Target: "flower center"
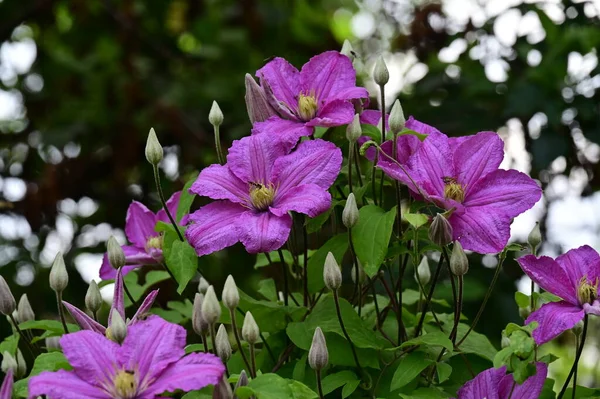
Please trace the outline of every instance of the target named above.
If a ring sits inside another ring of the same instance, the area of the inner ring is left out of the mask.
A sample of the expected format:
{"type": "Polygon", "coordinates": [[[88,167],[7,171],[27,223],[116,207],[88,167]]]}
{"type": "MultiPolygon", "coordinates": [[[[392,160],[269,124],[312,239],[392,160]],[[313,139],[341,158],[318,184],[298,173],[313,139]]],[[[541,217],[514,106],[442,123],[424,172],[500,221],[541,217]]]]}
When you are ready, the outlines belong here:
{"type": "Polygon", "coordinates": [[[274,186],[271,184],[267,186],[262,184],[254,183],[250,183],[251,186],[250,191],[250,197],[253,207],[257,210],[263,211],[268,209],[273,202],[276,190],[274,186]]]}
{"type": "Polygon", "coordinates": [[[115,390],[117,395],[119,399],[130,399],[135,397],[137,393],[138,383],[134,372],[130,370],[121,370],[116,374],[114,381],[115,390]]]}
{"type": "Polygon", "coordinates": [[[443,180],[445,184],[444,193],[444,197],[447,199],[451,199],[456,201],[460,203],[464,200],[465,194],[464,189],[461,184],[459,184],[455,178],[449,177],[444,177],[443,180]]]}
{"type": "Polygon", "coordinates": [[[308,121],[314,118],[316,114],[318,106],[314,91],[312,91],[309,95],[305,95],[301,93],[299,94],[298,103],[298,110],[300,118],[305,121],[308,121]]]}
{"type": "Polygon", "coordinates": [[[597,299],[598,295],[598,286],[599,282],[597,278],[592,284],[592,281],[588,281],[587,277],[583,277],[579,282],[579,284],[577,292],[577,296],[580,303],[582,305],[586,303],[591,304],[597,299]]]}
{"type": "Polygon", "coordinates": [[[146,243],[145,248],[147,253],[149,253],[153,250],[162,250],[163,244],[163,238],[162,234],[158,236],[156,236],[148,237],[146,243]]]}

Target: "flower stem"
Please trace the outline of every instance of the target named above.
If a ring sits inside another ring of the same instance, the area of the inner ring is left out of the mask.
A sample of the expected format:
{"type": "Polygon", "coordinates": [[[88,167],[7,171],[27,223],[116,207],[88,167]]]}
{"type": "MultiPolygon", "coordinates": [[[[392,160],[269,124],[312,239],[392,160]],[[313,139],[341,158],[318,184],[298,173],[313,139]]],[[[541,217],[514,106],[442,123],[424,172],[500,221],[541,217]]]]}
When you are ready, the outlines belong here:
{"type": "Polygon", "coordinates": [[[65,318],[64,313],[62,306],[62,293],[60,292],[56,292],[56,297],[58,310],[59,316],[61,320],[65,334],[69,333],[65,318]]]}
{"type": "Polygon", "coordinates": [[[354,154],[354,149],[355,143],[351,141],[350,141],[349,145],[348,160],[348,177],[349,193],[353,192],[352,171],[353,162],[354,154]]]}
{"type": "Polygon", "coordinates": [[[463,276],[458,276],[458,295],[455,306],[455,316],[454,325],[452,330],[450,336],[451,341],[455,344],[457,335],[458,326],[460,319],[460,315],[462,310],[463,294],[463,276]]]}
{"type": "Polygon", "coordinates": [[[238,349],[244,362],[244,363],[249,371],[251,370],[250,364],[243,350],[239,333],[237,326],[234,309],[230,309],[230,316],[233,330],[238,349]]]}
{"type": "Polygon", "coordinates": [[[34,359],[36,356],[34,353],[33,348],[29,339],[28,340],[24,333],[20,328],[18,324],[16,319],[14,318],[12,314],[8,314],[8,318],[9,317],[18,333],[26,344],[27,348],[34,359]]]}
{"type": "Polygon", "coordinates": [[[209,327],[210,334],[212,347],[212,353],[216,354],[216,342],[215,325],[213,324],[212,323],[209,327]]]}
{"type": "Polygon", "coordinates": [[[308,235],[306,225],[303,219],[302,223],[303,235],[303,253],[304,257],[303,262],[303,292],[304,296],[303,305],[308,307],[310,300],[309,302],[308,279],[308,272],[307,268],[308,264],[308,235]]]}
{"type": "Polygon", "coordinates": [[[333,290],[333,294],[338,320],[343,333],[348,342],[350,346],[355,363],[358,369],[362,372],[362,368],[359,361],[354,345],[345,327],[341,313],[339,302],[339,298],[337,290],[333,290]]]}
{"type": "Polygon", "coordinates": [[[321,374],[321,370],[316,370],[316,374],[317,384],[319,396],[320,399],[324,399],[324,396],[322,388],[321,374]]]}
{"type": "Polygon", "coordinates": [[[160,182],[158,166],[153,164],[153,170],[155,181],[155,185],[156,185],[163,208],[175,230],[181,242],[185,241],[180,231],[178,226],[170,212],[166,204],[166,202],[162,188],[160,182]]]}
{"type": "Polygon", "coordinates": [[[284,302],[285,306],[288,306],[289,283],[288,280],[287,265],[284,259],[284,257],[281,249],[278,250],[278,251],[280,259],[283,277],[284,285],[283,283],[283,288],[284,302]]]}
{"type": "MultiPolygon", "coordinates": [[[[583,330],[581,336],[574,363],[564,384],[557,398],[558,399],[562,399],[564,395],[569,384],[570,380],[577,370],[578,365],[585,343],[587,333],[588,323],[588,314],[585,314],[583,321],[583,330]]],[[[576,381],[574,381],[573,390],[573,398],[575,397],[576,381]]]]}
{"type": "Polygon", "coordinates": [[[382,275],[380,275],[380,279],[389,297],[396,315],[396,319],[398,328],[397,343],[399,346],[402,341],[402,339],[405,334],[405,328],[403,324],[402,317],[402,306],[398,303],[395,295],[385,280],[385,277],[382,275]]]}
{"type": "Polygon", "coordinates": [[[415,329],[415,336],[416,338],[419,334],[423,325],[424,319],[429,307],[440,273],[444,259],[444,257],[440,255],[440,258],[435,272],[431,284],[425,303],[424,303],[420,319],[415,329]]]}
{"type": "Polygon", "coordinates": [[[208,340],[207,334],[204,332],[202,332],[201,336],[205,352],[205,353],[209,353],[208,340]]]}
{"type": "Polygon", "coordinates": [[[256,374],[257,372],[256,368],[255,349],[254,344],[249,344],[249,348],[251,361],[252,366],[251,369],[251,374],[252,378],[256,378],[256,374]]]}
{"type": "Polygon", "coordinates": [[[220,139],[219,125],[213,125],[214,129],[214,133],[216,150],[217,157],[219,164],[223,165],[225,164],[225,160],[222,149],[220,139]]]}
{"type": "Polygon", "coordinates": [[[354,162],[357,174],[358,182],[361,187],[363,186],[362,174],[360,166],[359,159],[358,147],[354,146],[353,150],[354,154],[354,162]]]}
{"type": "Polygon", "coordinates": [[[137,303],[133,297],[131,293],[127,287],[124,278],[123,281],[123,288],[127,296],[131,302],[133,306],[138,307],[137,303]]]}

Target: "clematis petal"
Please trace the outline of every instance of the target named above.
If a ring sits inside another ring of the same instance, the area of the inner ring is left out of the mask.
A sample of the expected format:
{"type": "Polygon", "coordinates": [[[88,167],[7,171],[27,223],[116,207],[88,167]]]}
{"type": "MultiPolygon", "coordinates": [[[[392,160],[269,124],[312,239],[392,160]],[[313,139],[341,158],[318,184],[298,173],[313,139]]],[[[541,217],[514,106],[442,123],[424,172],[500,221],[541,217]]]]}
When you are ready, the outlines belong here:
{"type": "Polygon", "coordinates": [[[514,170],[495,170],[485,176],[471,187],[466,187],[466,196],[463,204],[468,207],[484,207],[495,211],[499,211],[512,218],[531,208],[541,197],[542,191],[535,181],[525,174],[514,170]]]}
{"type": "Polygon", "coordinates": [[[149,318],[129,326],[126,337],[121,346],[118,359],[119,363],[126,370],[138,370],[141,385],[156,378],[172,364],[176,362],[185,355],[186,330],[178,325],[167,322],[157,316],[150,316],[149,318]]]}
{"type": "MultiPolygon", "coordinates": [[[[365,110],[360,113],[360,123],[363,124],[367,124],[372,125],[377,127],[381,118],[381,111],[377,110],[373,110],[369,109],[370,110],[365,110]]],[[[386,114],[386,126],[388,125],[389,115],[390,114],[386,114]]]]}
{"type": "MultiPolygon", "coordinates": [[[[157,261],[143,249],[133,246],[128,246],[126,245],[121,247],[125,255],[127,265],[121,269],[124,276],[132,270],[144,265],[157,263],[157,261]]],[[[103,255],[103,261],[100,270],[100,277],[103,279],[116,279],[116,270],[111,266],[106,253],[103,255]]]]}
{"type": "Polygon", "coordinates": [[[498,392],[499,383],[506,374],[506,366],[499,368],[490,368],[480,373],[473,379],[464,384],[463,387],[458,390],[457,395],[457,399],[480,399],[484,398],[489,399],[500,399],[498,392]]]}
{"type": "Polygon", "coordinates": [[[337,177],[341,168],[342,158],[341,150],[332,143],[318,139],[303,142],[298,145],[297,150],[288,155],[278,158],[275,162],[272,175],[271,180],[278,188],[279,195],[285,195],[288,190],[297,186],[307,184],[315,184],[327,190],[333,183],[337,177]]]}
{"type": "Polygon", "coordinates": [[[75,375],[85,381],[112,381],[115,373],[115,366],[117,363],[117,356],[119,349],[119,345],[96,332],[86,330],[61,336],[60,343],[65,356],[73,368],[75,375]]]}
{"type": "Polygon", "coordinates": [[[569,303],[564,300],[559,302],[550,302],[543,305],[529,316],[526,321],[526,325],[532,322],[538,322],[538,327],[533,331],[532,335],[537,345],[541,345],[555,338],[563,332],[572,328],[583,319],[585,312],[581,307],[569,303]]]}
{"type": "Polygon", "coordinates": [[[361,87],[347,87],[349,88],[339,90],[332,96],[330,96],[330,101],[337,100],[342,100],[346,101],[351,100],[353,104],[357,103],[364,106],[368,105],[369,93],[365,88],[361,87]]]}
{"type": "Polygon", "coordinates": [[[14,380],[12,368],[11,368],[7,370],[7,371],[1,387],[0,390],[0,399],[11,399],[12,395],[13,386],[14,380]]]}
{"type": "Polygon", "coordinates": [[[282,139],[274,135],[252,135],[233,142],[227,157],[227,164],[231,172],[245,183],[269,184],[271,173],[275,160],[286,153],[286,146],[282,139]]]}
{"type": "Polygon", "coordinates": [[[576,289],[577,285],[573,285],[566,271],[562,268],[558,262],[551,258],[546,256],[542,256],[538,258],[532,255],[525,255],[517,260],[524,272],[536,283],[545,290],[557,296],[574,305],[578,304],[576,289]]]}
{"type": "Polygon", "coordinates": [[[331,205],[331,196],[329,192],[315,184],[304,184],[287,190],[284,195],[277,195],[274,200],[274,203],[270,210],[275,216],[283,216],[289,211],[293,211],[305,214],[311,217],[314,217],[326,211],[331,205]]]}
{"type": "Polygon", "coordinates": [[[327,51],[311,58],[302,68],[300,72],[300,88],[307,94],[314,90],[319,106],[326,104],[332,100],[339,99],[347,100],[354,99],[357,93],[348,92],[349,97],[341,97],[342,91],[356,86],[356,73],[349,58],[336,51],[327,51]]]}
{"type": "Polygon", "coordinates": [[[65,301],[62,301],[63,304],[75,321],[82,329],[86,330],[90,330],[104,335],[106,328],[97,322],[87,314],[71,304],[65,301]]]}
{"type": "Polygon", "coordinates": [[[249,191],[248,184],[242,181],[232,173],[227,165],[213,164],[201,171],[195,182],[191,186],[189,191],[195,194],[208,197],[214,199],[223,199],[238,203],[243,203],[247,200],[249,191]]]}
{"type": "Polygon", "coordinates": [[[303,121],[287,120],[274,116],[263,122],[257,122],[253,124],[252,135],[269,134],[273,134],[280,137],[285,147],[286,153],[294,148],[301,137],[310,136],[313,134],[314,128],[307,126],[303,121]]]}
{"type": "MultiPolygon", "coordinates": [[[[171,214],[174,219],[176,219],[177,209],[180,201],[181,191],[176,191],[178,192],[173,193],[171,197],[166,201],[167,208],[171,214]]],[[[156,221],[162,221],[166,223],[171,223],[166,213],[162,207],[157,213],[156,216],[156,221]]]]}
{"type": "Polygon", "coordinates": [[[277,57],[269,62],[255,73],[260,80],[261,85],[265,90],[267,98],[273,107],[278,111],[281,107],[282,102],[292,111],[296,111],[298,99],[297,97],[300,92],[300,73],[297,69],[284,59],[277,57]]]}
{"type": "Polygon", "coordinates": [[[464,249],[474,251],[481,254],[488,254],[497,253],[503,250],[507,243],[510,237],[510,218],[501,213],[496,213],[484,207],[471,207],[463,208],[465,212],[454,212],[448,220],[453,228],[453,238],[461,243],[464,249]]]}
{"type": "Polygon", "coordinates": [[[158,289],[150,292],[146,297],[128,324],[133,324],[138,321],[141,317],[145,316],[152,306],[159,292],[158,289]]]}
{"type": "Polygon", "coordinates": [[[125,312],[124,297],[123,276],[122,271],[120,268],[117,272],[115,281],[113,299],[108,318],[108,323],[109,327],[112,319],[112,315],[114,311],[118,312],[123,320],[126,320],[125,312]]]}
{"type": "Polygon", "coordinates": [[[548,365],[542,362],[536,362],[536,373],[525,380],[522,384],[518,384],[513,387],[515,383],[513,376],[509,375],[504,376],[500,382],[499,391],[499,395],[500,399],[519,398],[539,398],[545,382],[548,370],[548,365]]]}
{"type": "Polygon", "coordinates": [[[454,155],[454,166],[457,173],[456,179],[466,188],[467,195],[471,188],[478,180],[492,172],[497,170],[504,157],[504,143],[497,133],[491,132],[481,132],[477,134],[469,137],[465,140],[453,151],[454,155]]]}
{"type": "Polygon", "coordinates": [[[237,204],[227,201],[216,201],[199,209],[190,216],[191,223],[187,229],[185,235],[187,240],[195,249],[199,256],[206,255],[235,244],[239,241],[239,235],[235,227],[241,216],[247,209],[237,204]]]}
{"type": "Polygon", "coordinates": [[[351,123],[353,119],[355,111],[354,105],[350,102],[342,100],[334,100],[324,105],[319,111],[316,117],[305,124],[308,126],[318,126],[329,127],[345,125],[351,123]]]}
{"type": "Polygon", "coordinates": [[[409,163],[409,167],[413,175],[413,179],[418,182],[426,182],[430,184],[422,184],[423,188],[430,194],[443,197],[445,185],[444,180],[445,177],[450,177],[457,178],[452,160],[452,156],[447,137],[443,135],[430,135],[422,143],[410,159],[409,163]]]}
{"type": "Polygon", "coordinates": [[[62,370],[54,372],[49,372],[45,371],[36,376],[32,377],[29,381],[28,389],[29,399],[37,398],[45,394],[48,398],[55,399],[79,399],[83,398],[94,399],[112,399],[112,395],[110,395],[104,390],[88,383],[87,381],[97,381],[94,379],[83,379],[78,377],[74,372],[62,370]]]}
{"type": "Polygon", "coordinates": [[[286,214],[280,217],[276,216],[269,212],[263,212],[257,213],[253,211],[247,211],[241,217],[237,225],[240,239],[248,253],[269,252],[281,248],[285,243],[289,236],[292,224],[292,218],[286,214]]]}
{"type": "Polygon", "coordinates": [[[217,385],[225,370],[224,366],[219,358],[211,354],[203,353],[192,353],[171,365],[156,379],[144,393],[147,395],[157,395],[164,392],[172,392],[179,389],[185,392],[200,389],[209,385],[217,385]]]}
{"type": "Polygon", "coordinates": [[[600,278],[600,256],[594,249],[587,245],[585,245],[578,248],[569,250],[568,252],[556,258],[556,261],[566,273],[568,275],[572,285],[576,288],[583,277],[587,277],[588,280],[593,281],[597,278],[600,278]]]}
{"type": "Polygon", "coordinates": [[[442,134],[438,129],[419,121],[415,119],[410,115],[405,125],[406,129],[409,129],[421,134],[431,135],[432,134],[442,134]]]}
{"type": "Polygon", "coordinates": [[[126,235],[129,241],[139,247],[144,247],[148,237],[156,235],[154,230],[156,223],[156,215],[144,205],[137,201],[132,201],[132,202],[128,209],[126,217],[125,230],[126,235]]]}

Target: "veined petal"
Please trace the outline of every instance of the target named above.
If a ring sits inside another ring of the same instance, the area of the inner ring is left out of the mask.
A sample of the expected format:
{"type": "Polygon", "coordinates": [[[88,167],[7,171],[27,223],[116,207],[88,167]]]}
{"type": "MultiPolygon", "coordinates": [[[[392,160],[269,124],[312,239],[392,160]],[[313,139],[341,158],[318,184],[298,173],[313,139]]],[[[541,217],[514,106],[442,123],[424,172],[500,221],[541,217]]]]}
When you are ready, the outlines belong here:
{"type": "Polygon", "coordinates": [[[536,344],[541,345],[555,338],[563,332],[572,328],[583,319],[585,312],[581,307],[573,305],[565,301],[558,302],[550,302],[543,305],[529,316],[526,321],[526,325],[532,322],[538,322],[538,327],[534,330],[532,334],[536,344]]]}
{"type": "MultiPolygon", "coordinates": [[[[178,192],[173,193],[171,197],[166,201],[167,208],[171,214],[174,219],[176,219],[177,209],[180,201],[181,191],[176,191],[178,192]]],[[[156,221],[162,221],[166,223],[171,223],[166,213],[162,207],[157,213],[156,216],[156,221]]]]}
{"type": "Polygon", "coordinates": [[[266,184],[270,183],[271,172],[276,159],[286,154],[284,141],[275,135],[264,134],[245,137],[240,140],[234,141],[230,149],[227,158],[227,164],[231,172],[245,183],[249,183],[266,184]]]}
{"type": "Polygon", "coordinates": [[[211,354],[203,353],[192,353],[171,365],[156,379],[144,393],[157,395],[164,392],[172,392],[179,389],[185,392],[200,389],[209,385],[216,385],[222,377],[225,368],[220,359],[211,354]]]}
{"type": "MultiPolygon", "coordinates": [[[[332,97],[331,95],[331,100],[346,100],[344,101],[353,100],[364,100],[363,105],[368,105],[369,93],[365,88],[361,87],[349,87],[336,92],[332,97]]],[[[353,103],[356,101],[352,101],[353,103]]]]}
{"type": "MultiPolygon", "coordinates": [[[[29,399],[37,398],[42,395],[47,395],[48,398],[55,399],[79,399],[83,398],[92,399],[112,399],[112,396],[94,385],[89,384],[87,379],[81,379],[73,371],[58,370],[60,371],[52,372],[45,371],[36,376],[32,377],[29,381],[28,389],[29,399]]],[[[89,381],[97,381],[94,379],[89,379],[89,381]]]]}
{"type": "Polygon", "coordinates": [[[577,287],[581,279],[585,276],[589,281],[593,281],[597,278],[600,278],[600,256],[594,249],[587,245],[585,245],[578,248],[569,250],[568,252],[556,258],[556,261],[566,273],[570,280],[573,287],[577,287]]]}
{"type": "Polygon", "coordinates": [[[13,386],[14,381],[12,368],[7,371],[1,387],[0,390],[0,399],[11,399],[13,386]]]}
{"type": "Polygon", "coordinates": [[[329,192],[315,184],[304,184],[287,190],[284,195],[277,195],[270,210],[274,215],[279,216],[286,215],[288,211],[293,211],[305,214],[311,217],[314,217],[326,211],[331,205],[331,196],[329,192]]]}
{"type": "MultiPolygon", "coordinates": [[[[99,274],[102,280],[114,280],[116,277],[116,270],[111,266],[106,252],[103,257],[103,261],[100,270],[99,274]]],[[[140,264],[136,265],[127,265],[122,268],[123,274],[127,275],[126,274],[133,270],[143,265],[140,264]]]]}
{"type": "Polygon", "coordinates": [[[463,387],[458,390],[457,395],[457,399],[500,399],[498,391],[500,382],[506,373],[506,366],[499,368],[490,368],[480,373],[473,379],[464,384],[463,387]]]}
{"type": "Polygon", "coordinates": [[[247,211],[242,216],[237,223],[240,240],[243,244],[249,253],[271,252],[280,248],[284,245],[289,236],[292,224],[292,218],[286,214],[280,217],[276,216],[270,212],[261,212],[247,211]]]}
{"type": "Polygon", "coordinates": [[[510,237],[510,218],[501,213],[494,212],[484,207],[465,207],[463,213],[457,212],[453,213],[449,220],[453,229],[453,238],[461,243],[464,249],[473,251],[483,254],[491,254],[501,252],[506,245],[510,237]]]}
{"type": "Polygon", "coordinates": [[[353,119],[355,111],[354,105],[350,102],[343,100],[334,100],[324,105],[319,111],[316,117],[305,124],[308,126],[318,126],[329,127],[345,125],[351,123],[353,119]]]}
{"type": "Polygon", "coordinates": [[[125,232],[129,241],[139,247],[144,247],[146,243],[147,238],[156,234],[154,230],[156,223],[156,215],[140,202],[136,201],[132,201],[132,202],[128,209],[126,217],[125,228],[125,232]]]}
{"type": "Polygon", "coordinates": [[[413,118],[413,116],[409,116],[408,120],[407,120],[405,125],[406,129],[409,129],[421,134],[431,135],[432,134],[442,134],[438,129],[429,125],[419,121],[413,118]]]}
{"type": "Polygon", "coordinates": [[[287,191],[292,188],[300,185],[309,184],[315,184],[324,189],[328,189],[333,183],[337,177],[341,168],[342,158],[341,150],[332,143],[318,139],[303,142],[299,144],[296,150],[291,154],[278,158],[275,162],[273,169],[272,177],[270,181],[276,185],[279,195],[286,195],[287,191]]]}
{"type": "Polygon", "coordinates": [[[532,255],[525,255],[517,260],[524,272],[536,283],[545,290],[557,296],[574,305],[579,304],[576,293],[577,285],[573,285],[566,271],[562,268],[558,262],[551,258],[546,256],[542,256],[538,258],[532,255]]]}
{"type": "Polygon", "coordinates": [[[104,335],[106,328],[100,324],[93,319],[84,312],[79,309],[66,301],[62,301],[63,304],[75,321],[82,329],[86,330],[90,330],[98,333],[104,335]]]}
{"type": "MultiPolygon", "coordinates": [[[[121,247],[125,255],[127,265],[122,268],[123,275],[125,275],[134,269],[147,264],[154,264],[158,261],[155,259],[143,249],[136,246],[128,246],[126,245],[121,247]]],[[[103,261],[100,270],[100,277],[105,280],[108,279],[116,279],[116,270],[111,266],[106,253],[103,255],[103,261]]]]}
{"type": "Polygon", "coordinates": [[[542,191],[535,181],[523,173],[513,170],[495,170],[485,176],[471,187],[466,186],[466,193],[464,205],[468,207],[484,207],[497,212],[499,211],[512,218],[531,208],[541,197],[542,191]]]}
{"type": "Polygon", "coordinates": [[[500,386],[499,395],[500,399],[509,399],[512,394],[512,398],[539,398],[545,382],[548,370],[548,365],[542,362],[536,362],[536,373],[528,378],[521,384],[516,384],[513,390],[514,379],[512,375],[505,375],[500,382],[500,386]]]}
{"type": "Polygon", "coordinates": [[[65,356],[74,370],[74,373],[81,379],[85,381],[112,381],[115,373],[115,366],[117,363],[117,354],[119,350],[119,345],[96,332],[86,330],[61,336],[60,343],[65,356]]]}
{"type": "Polygon", "coordinates": [[[114,290],[113,301],[110,310],[108,318],[109,327],[112,320],[112,315],[115,310],[121,315],[122,320],[126,320],[124,300],[124,293],[123,280],[122,269],[118,269],[115,281],[114,290]]]}
{"type": "Polygon", "coordinates": [[[205,196],[214,199],[223,199],[238,203],[242,203],[247,200],[249,191],[248,183],[242,181],[232,173],[227,165],[213,164],[201,171],[198,177],[190,188],[190,192],[194,193],[201,196],[205,196]]]}
{"type": "Polygon", "coordinates": [[[409,166],[415,176],[412,177],[418,182],[426,182],[429,184],[422,184],[429,194],[435,195],[443,197],[445,186],[444,178],[449,177],[456,178],[455,171],[452,159],[452,154],[448,142],[448,138],[444,135],[436,135],[432,134],[427,137],[419,147],[409,161],[409,166]]]}
{"type": "Polygon", "coordinates": [[[286,153],[292,150],[296,145],[301,137],[313,135],[314,128],[307,126],[303,121],[289,120],[274,116],[263,122],[257,122],[253,124],[252,135],[269,134],[273,134],[281,138],[285,146],[286,153]]]}
{"type": "Polygon", "coordinates": [[[159,292],[158,289],[150,292],[146,297],[134,315],[131,319],[129,324],[132,324],[138,321],[138,319],[145,315],[149,311],[153,304],[159,292]]]}
{"type": "MultiPolygon", "coordinates": [[[[363,124],[369,124],[377,127],[381,118],[381,111],[377,110],[368,109],[361,112],[360,117],[360,123],[363,124]]],[[[388,126],[389,114],[386,114],[386,126],[388,126]]]]}
{"type": "Polygon", "coordinates": [[[504,143],[497,133],[491,132],[481,132],[477,134],[469,137],[458,146],[454,152],[454,166],[457,173],[456,179],[464,186],[468,194],[470,189],[479,179],[497,170],[504,157],[504,143]]]}
{"type": "Polygon", "coordinates": [[[356,73],[349,58],[336,51],[327,51],[311,58],[302,68],[300,72],[300,88],[308,94],[314,89],[319,106],[325,104],[334,99],[342,99],[347,100],[356,98],[353,93],[351,97],[345,98],[340,97],[343,90],[356,87],[356,73]]]}
{"type": "Polygon", "coordinates": [[[381,170],[387,175],[393,179],[397,180],[405,184],[412,192],[417,193],[421,190],[421,185],[414,180],[418,175],[412,172],[407,164],[399,165],[395,162],[391,162],[387,157],[380,157],[379,161],[376,167],[381,170]]]}
{"type": "Polygon", "coordinates": [[[195,249],[199,256],[206,255],[220,250],[226,247],[233,245],[239,241],[239,235],[235,227],[242,214],[248,210],[237,204],[227,201],[217,201],[199,209],[190,216],[191,223],[187,229],[185,235],[187,240],[195,249]]]}
{"type": "Polygon", "coordinates": [[[300,92],[300,72],[293,66],[283,58],[277,57],[269,62],[255,73],[259,79],[261,84],[265,91],[267,98],[271,104],[276,110],[280,109],[280,103],[284,103],[290,110],[295,111],[297,107],[298,98],[297,97],[300,92]]]}

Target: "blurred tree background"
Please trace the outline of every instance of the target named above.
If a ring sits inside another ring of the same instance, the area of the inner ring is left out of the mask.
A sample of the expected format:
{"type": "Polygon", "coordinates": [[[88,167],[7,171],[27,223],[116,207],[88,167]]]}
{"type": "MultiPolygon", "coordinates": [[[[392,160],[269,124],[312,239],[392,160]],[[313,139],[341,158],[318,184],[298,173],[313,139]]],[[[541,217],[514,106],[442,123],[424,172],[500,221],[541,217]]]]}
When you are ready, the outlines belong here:
{"type": "MultiPolygon", "coordinates": [[[[599,2],[586,1],[452,0],[437,2],[412,0],[125,0],[0,0],[0,271],[13,288],[16,298],[26,291],[39,318],[55,315],[54,297],[47,284],[48,269],[57,251],[63,251],[72,277],[65,299],[81,305],[88,281],[96,277],[107,238],[113,233],[124,243],[123,229],[126,210],[133,198],[155,210],[159,207],[150,167],[143,156],[148,129],[154,127],[166,152],[161,169],[165,191],[177,191],[201,168],[215,161],[212,129],[206,116],[214,99],[226,115],[221,131],[226,145],[251,131],[244,102],[244,74],[256,72],[271,56],[283,56],[298,67],[322,51],[340,48],[345,38],[351,41],[359,58],[355,62],[361,82],[371,91],[373,107],[378,93],[369,76],[375,56],[384,53],[391,75],[388,105],[399,96],[406,113],[435,126],[450,135],[469,134],[484,130],[498,131],[506,141],[505,167],[514,167],[539,180],[546,191],[542,203],[514,223],[514,238],[522,243],[536,220],[540,220],[546,239],[542,251],[552,256],[584,243],[600,247],[600,174],[597,166],[600,158],[600,69],[597,54],[600,45],[599,2]]],[[[491,341],[499,344],[499,332],[508,321],[521,322],[513,296],[516,285],[529,290],[518,265],[510,258],[478,330],[489,334],[491,341]]],[[[261,275],[277,276],[275,269],[253,269],[255,259],[237,246],[201,259],[201,270],[218,288],[230,272],[246,291],[254,291],[261,275]]],[[[492,277],[495,257],[474,257],[467,286],[465,314],[472,318],[492,277]]],[[[589,369],[580,383],[590,385],[596,383],[597,336],[590,339],[583,365],[589,369]]],[[[311,247],[321,245],[327,233],[311,236],[311,247]]],[[[8,323],[0,324],[0,337],[8,333],[8,323]]],[[[165,293],[176,288],[167,283],[161,287],[165,293]]],[[[572,343],[573,335],[565,334],[561,340],[572,343]]],[[[571,345],[554,349],[569,353],[571,345]]],[[[568,356],[561,365],[571,365],[568,356]]]]}

